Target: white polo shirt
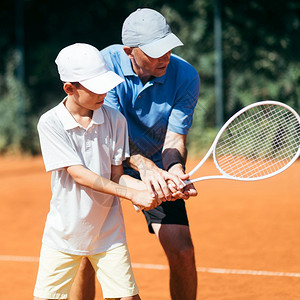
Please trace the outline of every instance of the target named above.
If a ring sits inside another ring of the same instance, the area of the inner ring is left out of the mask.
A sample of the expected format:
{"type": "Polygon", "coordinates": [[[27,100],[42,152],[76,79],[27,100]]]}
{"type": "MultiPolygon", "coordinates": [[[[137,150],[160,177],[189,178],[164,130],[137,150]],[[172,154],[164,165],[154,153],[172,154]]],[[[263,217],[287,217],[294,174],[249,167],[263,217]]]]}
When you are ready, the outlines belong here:
{"type": "Polygon", "coordinates": [[[111,174],[111,165],[120,165],[125,158],[129,156],[129,152],[126,120],[121,113],[116,110],[104,105],[93,113],[93,118],[87,129],[78,124],[66,108],[62,101],[61,103],[41,116],[38,125],[38,129],[43,157],[47,172],[52,171],[51,183],[52,197],[43,235],[43,243],[62,252],[78,255],[86,255],[99,253],[116,247],[126,242],[124,222],[120,202],[117,197],[97,192],[76,183],[64,168],[73,165],[82,165],[94,172],[110,180],[111,174]]]}

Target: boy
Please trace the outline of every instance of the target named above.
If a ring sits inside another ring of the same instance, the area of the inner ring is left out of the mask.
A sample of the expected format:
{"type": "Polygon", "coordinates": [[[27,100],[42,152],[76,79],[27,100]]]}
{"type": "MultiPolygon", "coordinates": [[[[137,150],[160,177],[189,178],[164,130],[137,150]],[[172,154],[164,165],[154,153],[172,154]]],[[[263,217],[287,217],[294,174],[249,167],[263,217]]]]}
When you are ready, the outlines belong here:
{"type": "Polygon", "coordinates": [[[95,270],[105,298],[128,299],[140,299],[132,271],[126,240],[123,218],[119,197],[129,200],[135,205],[147,210],[155,207],[161,203],[154,195],[147,192],[144,183],[129,176],[123,174],[122,161],[129,156],[126,119],[116,110],[103,105],[106,93],[124,80],[109,70],[99,51],[91,45],[76,43],[61,50],[55,61],[67,96],[61,103],[40,117],[38,128],[43,158],[47,172],[52,171],[51,185],[52,189],[52,197],[43,236],[39,269],[34,293],[35,299],[68,299],[70,288],[83,257],[87,257],[95,270]]]}

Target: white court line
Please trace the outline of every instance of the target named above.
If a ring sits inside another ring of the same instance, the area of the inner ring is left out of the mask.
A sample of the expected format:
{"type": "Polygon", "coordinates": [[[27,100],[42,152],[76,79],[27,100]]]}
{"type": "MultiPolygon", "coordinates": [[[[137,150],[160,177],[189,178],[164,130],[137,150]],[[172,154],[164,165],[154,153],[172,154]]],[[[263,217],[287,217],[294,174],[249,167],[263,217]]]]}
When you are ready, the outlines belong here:
{"type": "Polygon", "coordinates": [[[264,276],[271,276],[290,277],[300,277],[300,273],[284,272],[267,271],[257,270],[245,270],[231,269],[211,268],[197,267],[197,272],[211,273],[224,274],[232,274],[245,275],[264,276]]]}
{"type": "MultiPolygon", "coordinates": [[[[197,267],[197,272],[207,273],[224,274],[234,274],[243,275],[264,276],[272,276],[291,277],[300,277],[300,273],[282,272],[263,271],[261,270],[245,270],[231,269],[213,268],[197,267]]],[[[169,268],[168,266],[164,265],[150,264],[146,264],[132,263],[133,268],[144,269],[166,270],[170,269],[169,268]]]]}
{"type": "MultiPolygon", "coordinates": [[[[231,269],[215,268],[197,267],[197,272],[206,273],[222,274],[243,275],[262,276],[285,277],[295,277],[300,278],[300,273],[284,272],[267,271],[259,270],[249,270],[231,269]]],[[[0,255],[0,261],[8,261],[15,262],[13,261],[22,262],[39,262],[39,257],[21,256],[14,256],[0,255]]],[[[151,264],[132,263],[133,268],[140,269],[163,270],[169,270],[169,267],[167,265],[151,264]]]]}

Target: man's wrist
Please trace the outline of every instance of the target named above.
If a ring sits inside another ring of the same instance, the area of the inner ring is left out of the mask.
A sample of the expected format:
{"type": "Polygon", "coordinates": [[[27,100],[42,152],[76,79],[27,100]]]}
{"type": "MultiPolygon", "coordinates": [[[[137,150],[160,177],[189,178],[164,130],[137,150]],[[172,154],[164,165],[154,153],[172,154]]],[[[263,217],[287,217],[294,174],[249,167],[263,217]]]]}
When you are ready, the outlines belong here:
{"type": "Polygon", "coordinates": [[[176,165],[180,165],[184,172],[185,170],[185,165],[180,161],[176,161],[171,163],[166,167],[166,171],[168,171],[173,167],[176,165]]]}

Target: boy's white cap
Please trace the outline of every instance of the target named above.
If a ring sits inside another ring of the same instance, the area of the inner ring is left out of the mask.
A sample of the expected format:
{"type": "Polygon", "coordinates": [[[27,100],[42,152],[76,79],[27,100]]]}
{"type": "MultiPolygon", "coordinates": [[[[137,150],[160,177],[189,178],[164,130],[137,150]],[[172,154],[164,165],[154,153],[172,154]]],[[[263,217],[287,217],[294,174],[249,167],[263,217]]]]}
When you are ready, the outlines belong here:
{"type": "Polygon", "coordinates": [[[162,56],[174,48],[178,46],[182,46],[183,44],[176,35],[172,33],[171,29],[166,20],[160,13],[152,9],[146,8],[138,9],[127,17],[123,24],[122,33],[122,41],[125,46],[134,47],[138,47],[145,53],[149,56],[153,58],[157,58],[162,56]]]}
{"type": "Polygon", "coordinates": [[[78,82],[83,86],[94,93],[99,94],[104,94],[125,80],[123,79],[108,68],[99,50],[96,48],[88,44],[76,43],[62,49],[59,53],[55,61],[57,65],[60,78],[63,82],[78,82]]]}

